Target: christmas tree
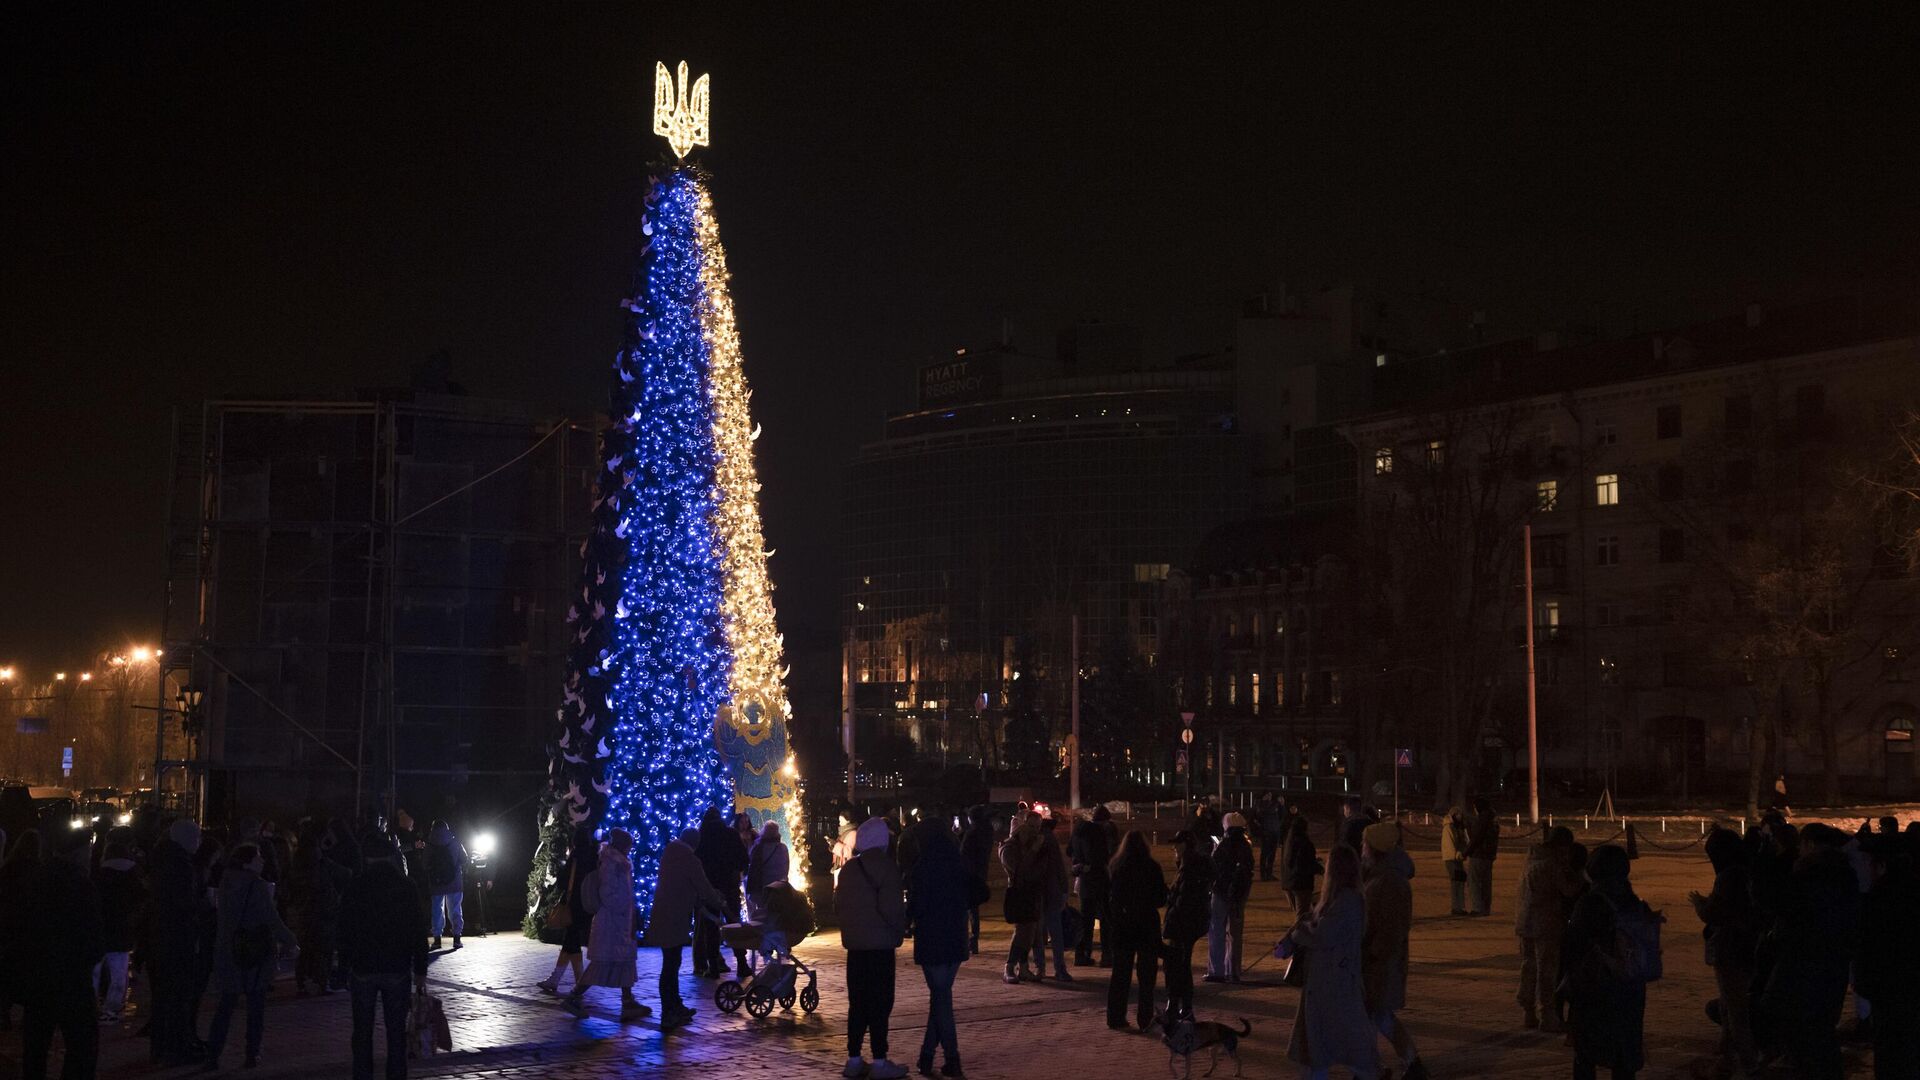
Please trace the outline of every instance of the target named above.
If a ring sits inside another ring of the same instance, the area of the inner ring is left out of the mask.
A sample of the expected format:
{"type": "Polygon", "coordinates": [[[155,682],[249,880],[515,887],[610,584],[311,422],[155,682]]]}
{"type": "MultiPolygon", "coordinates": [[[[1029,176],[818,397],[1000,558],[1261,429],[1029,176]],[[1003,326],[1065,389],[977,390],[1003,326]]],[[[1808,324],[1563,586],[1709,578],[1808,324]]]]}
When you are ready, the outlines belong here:
{"type": "Polygon", "coordinates": [[[625,345],[618,352],[581,579],[568,614],[573,634],[550,776],[555,811],[573,823],[624,828],[634,836],[634,883],[642,915],[650,906],[661,850],[709,807],[748,813],[756,829],[773,820],[798,855],[796,775],[786,730],[790,714],[759,511],[752,450],[756,437],[728,286],[728,272],[704,172],[684,160],[687,150],[707,142],[707,76],[696,82],[690,103],[682,63],[677,94],[663,64],[657,68],[655,124],[680,159],[653,177],[644,203],[643,238],[627,310],[625,345]]]}

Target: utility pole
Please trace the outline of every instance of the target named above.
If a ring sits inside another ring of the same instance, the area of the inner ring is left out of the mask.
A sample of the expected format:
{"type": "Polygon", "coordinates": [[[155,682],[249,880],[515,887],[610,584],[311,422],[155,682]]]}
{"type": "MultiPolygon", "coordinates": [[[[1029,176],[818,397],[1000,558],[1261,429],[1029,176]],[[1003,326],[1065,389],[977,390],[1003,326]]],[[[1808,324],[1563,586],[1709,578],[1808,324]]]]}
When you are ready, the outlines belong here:
{"type": "Polygon", "coordinates": [[[854,726],[855,716],[853,674],[854,630],[849,626],[843,646],[842,685],[842,745],[847,760],[846,779],[847,798],[850,812],[855,798],[854,726]]]}
{"type": "Polygon", "coordinates": [[[1070,808],[1077,811],[1081,806],[1081,734],[1080,711],[1080,621],[1077,613],[1070,616],[1070,713],[1071,717],[1070,792],[1070,808]]]}
{"type": "Polygon", "coordinates": [[[1523,527],[1523,564],[1524,568],[1525,616],[1528,769],[1531,821],[1537,825],[1540,820],[1539,771],[1537,735],[1537,706],[1535,652],[1535,621],[1533,594],[1533,564],[1531,548],[1531,525],[1526,523],[1523,527]]]}

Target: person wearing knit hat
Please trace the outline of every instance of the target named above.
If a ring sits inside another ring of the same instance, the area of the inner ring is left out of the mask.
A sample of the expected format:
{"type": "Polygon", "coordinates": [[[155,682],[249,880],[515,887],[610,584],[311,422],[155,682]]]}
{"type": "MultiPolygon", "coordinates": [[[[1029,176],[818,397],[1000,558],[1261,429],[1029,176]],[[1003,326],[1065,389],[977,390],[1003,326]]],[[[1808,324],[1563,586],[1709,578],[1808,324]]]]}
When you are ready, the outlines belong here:
{"type": "Polygon", "coordinates": [[[848,1058],[843,1075],[852,1079],[866,1075],[876,1080],[896,1080],[906,1075],[906,1069],[888,1059],[888,1032],[895,991],[895,952],[903,940],[907,921],[902,876],[888,849],[891,837],[885,818],[876,816],[862,823],[855,832],[855,856],[840,870],[833,899],[843,947],[847,950],[848,1058]],[[870,1067],[862,1056],[863,1043],[870,1043],[874,1059],[870,1067]]]}
{"type": "Polygon", "coordinates": [[[1362,833],[1363,845],[1377,854],[1385,855],[1397,848],[1400,842],[1400,826],[1395,822],[1380,822],[1367,827],[1362,833]]]}
{"type": "Polygon", "coordinates": [[[1228,813],[1223,819],[1221,826],[1225,829],[1239,828],[1243,829],[1247,828],[1247,821],[1241,813],[1236,811],[1228,813]]]}

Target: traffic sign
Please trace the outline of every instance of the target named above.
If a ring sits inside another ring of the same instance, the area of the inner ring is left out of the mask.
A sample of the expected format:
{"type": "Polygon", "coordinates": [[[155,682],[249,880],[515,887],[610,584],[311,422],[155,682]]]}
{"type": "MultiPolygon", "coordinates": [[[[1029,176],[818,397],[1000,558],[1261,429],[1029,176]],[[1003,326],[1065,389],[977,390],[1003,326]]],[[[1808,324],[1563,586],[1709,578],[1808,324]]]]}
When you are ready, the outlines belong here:
{"type": "Polygon", "coordinates": [[[1182,712],[1181,717],[1183,724],[1188,727],[1191,727],[1196,716],[1195,712],[1182,712]]]}
{"type": "Polygon", "coordinates": [[[1176,773],[1186,773],[1188,766],[1188,752],[1183,748],[1176,751],[1176,773]]]}
{"type": "Polygon", "coordinates": [[[1194,731],[1190,728],[1183,728],[1181,735],[1181,740],[1184,745],[1191,745],[1194,739],[1194,731]]]}
{"type": "Polygon", "coordinates": [[[1395,763],[1397,767],[1413,767],[1412,753],[1410,748],[1400,748],[1396,750],[1395,763]]]}
{"type": "Polygon", "coordinates": [[[70,745],[62,748],[62,768],[64,776],[71,776],[74,762],[74,747],[70,745]]]}

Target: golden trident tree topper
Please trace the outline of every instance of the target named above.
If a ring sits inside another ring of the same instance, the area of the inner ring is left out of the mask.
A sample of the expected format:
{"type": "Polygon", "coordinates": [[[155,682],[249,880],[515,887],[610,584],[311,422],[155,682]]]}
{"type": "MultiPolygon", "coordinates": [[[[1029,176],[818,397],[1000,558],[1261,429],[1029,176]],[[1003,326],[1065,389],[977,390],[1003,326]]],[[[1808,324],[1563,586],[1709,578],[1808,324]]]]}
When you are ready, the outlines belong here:
{"type": "Polygon", "coordinates": [[[666,138],[677,158],[683,159],[693,147],[710,145],[709,109],[710,76],[704,73],[693,84],[690,99],[688,91],[688,64],[683,61],[678,64],[678,80],[677,97],[674,79],[663,62],[656,62],[653,132],[666,138]]]}

